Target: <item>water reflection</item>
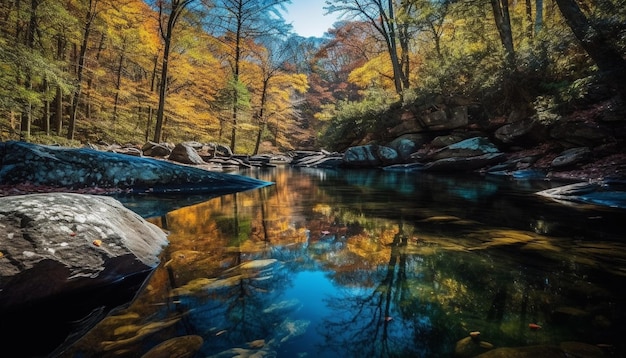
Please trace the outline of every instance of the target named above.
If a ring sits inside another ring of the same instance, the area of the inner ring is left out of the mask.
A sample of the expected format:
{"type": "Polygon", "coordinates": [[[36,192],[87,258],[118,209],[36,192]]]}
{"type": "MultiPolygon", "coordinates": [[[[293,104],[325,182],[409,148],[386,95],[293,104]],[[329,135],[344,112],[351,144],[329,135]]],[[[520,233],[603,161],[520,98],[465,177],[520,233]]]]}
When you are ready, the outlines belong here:
{"type": "Polygon", "coordinates": [[[163,254],[162,262],[136,300],[128,307],[105,319],[65,354],[69,356],[137,356],[161,353],[159,343],[171,342],[167,349],[201,357],[266,356],[290,357],[299,356],[333,357],[392,356],[442,357],[465,351],[457,344],[472,331],[481,331],[481,338],[498,347],[554,345],[573,340],[591,345],[579,349],[596,349],[617,357],[626,353],[619,332],[625,331],[624,295],[619,288],[626,282],[626,246],[620,241],[622,212],[591,207],[580,209],[555,205],[531,194],[552,184],[547,182],[527,183],[464,177],[447,177],[371,171],[294,171],[288,169],[247,173],[277,184],[257,190],[222,196],[150,220],[170,232],[170,244],[163,254]]]}

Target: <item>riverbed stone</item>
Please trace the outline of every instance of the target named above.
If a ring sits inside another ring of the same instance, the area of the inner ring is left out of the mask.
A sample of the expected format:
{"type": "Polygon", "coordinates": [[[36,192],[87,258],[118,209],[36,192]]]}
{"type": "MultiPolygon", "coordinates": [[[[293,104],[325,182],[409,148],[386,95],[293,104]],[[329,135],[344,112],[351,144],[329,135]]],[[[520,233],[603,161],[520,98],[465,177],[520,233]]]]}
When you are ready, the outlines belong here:
{"type": "Polygon", "coordinates": [[[411,154],[417,151],[421,146],[427,142],[422,135],[417,134],[415,135],[404,135],[395,139],[386,146],[388,146],[396,150],[401,159],[406,160],[410,158],[411,154]]]}
{"type": "Polygon", "coordinates": [[[356,146],[348,148],[343,156],[343,161],[345,165],[349,167],[370,168],[380,167],[382,165],[391,165],[399,162],[399,157],[397,151],[389,147],[371,144],[371,145],[356,146]]]}
{"type": "Polygon", "coordinates": [[[142,147],[142,151],[143,155],[151,157],[165,157],[171,154],[171,149],[167,145],[151,142],[146,142],[142,147]]]}
{"type": "Polygon", "coordinates": [[[179,143],[174,148],[169,155],[167,159],[177,162],[187,164],[207,164],[200,156],[197,151],[193,146],[195,144],[179,143]]]}
{"type": "Polygon", "coordinates": [[[474,334],[470,334],[470,336],[464,338],[458,341],[455,346],[454,356],[458,358],[467,358],[474,357],[489,350],[494,348],[493,344],[482,340],[480,337],[474,334]]]}

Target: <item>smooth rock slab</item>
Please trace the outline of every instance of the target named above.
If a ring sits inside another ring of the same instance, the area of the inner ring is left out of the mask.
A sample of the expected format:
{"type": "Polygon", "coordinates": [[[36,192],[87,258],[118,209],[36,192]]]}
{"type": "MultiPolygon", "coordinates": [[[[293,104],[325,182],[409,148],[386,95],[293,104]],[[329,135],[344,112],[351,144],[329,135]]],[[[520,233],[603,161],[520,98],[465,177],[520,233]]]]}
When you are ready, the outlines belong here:
{"type": "Polygon", "coordinates": [[[116,189],[130,193],[196,193],[225,194],[257,188],[272,184],[259,180],[239,175],[220,173],[150,158],[134,157],[116,153],[99,151],[87,148],[69,148],[37,145],[23,142],[9,141],[0,144],[0,184],[11,184],[30,183],[38,185],[65,187],[74,189],[95,187],[116,189]]]}
{"type": "Polygon", "coordinates": [[[559,202],[572,203],[583,203],[618,208],[626,209],[626,182],[617,180],[608,180],[599,182],[583,182],[565,185],[544,190],[535,194],[552,199],[559,202]]]}

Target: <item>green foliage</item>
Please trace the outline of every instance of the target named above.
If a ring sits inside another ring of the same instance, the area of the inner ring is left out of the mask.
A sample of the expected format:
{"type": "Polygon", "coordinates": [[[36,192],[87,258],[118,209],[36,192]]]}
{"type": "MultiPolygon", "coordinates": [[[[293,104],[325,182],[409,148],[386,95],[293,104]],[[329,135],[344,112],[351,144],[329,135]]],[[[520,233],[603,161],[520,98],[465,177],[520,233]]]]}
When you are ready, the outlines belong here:
{"type": "Polygon", "coordinates": [[[389,111],[394,103],[397,103],[397,97],[381,89],[370,89],[365,92],[363,101],[342,101],[337,103],[333,116],[325,130],[320,135],[319,141],[322,146],[328,148],[335,150],[341,150],[370,133],[375,132],[386,125],[384,124],[390,120],[387,116],[389,111]]]}

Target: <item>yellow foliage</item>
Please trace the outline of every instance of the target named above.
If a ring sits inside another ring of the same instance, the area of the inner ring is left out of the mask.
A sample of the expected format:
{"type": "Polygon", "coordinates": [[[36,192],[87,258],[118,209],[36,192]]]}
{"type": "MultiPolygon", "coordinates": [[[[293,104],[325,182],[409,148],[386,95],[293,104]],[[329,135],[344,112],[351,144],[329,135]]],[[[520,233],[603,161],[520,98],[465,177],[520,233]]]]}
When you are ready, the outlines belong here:
{"type": "Polygon", "coordinates": [[[394,90],[393,77],[393,69],[391,65],[391,61],[388,53],[383,53],[366,62],[364,65],[353,70],[348,77],[348,81],[362,88],[367,88],[371,86],[390,90],[394,90]]]}

